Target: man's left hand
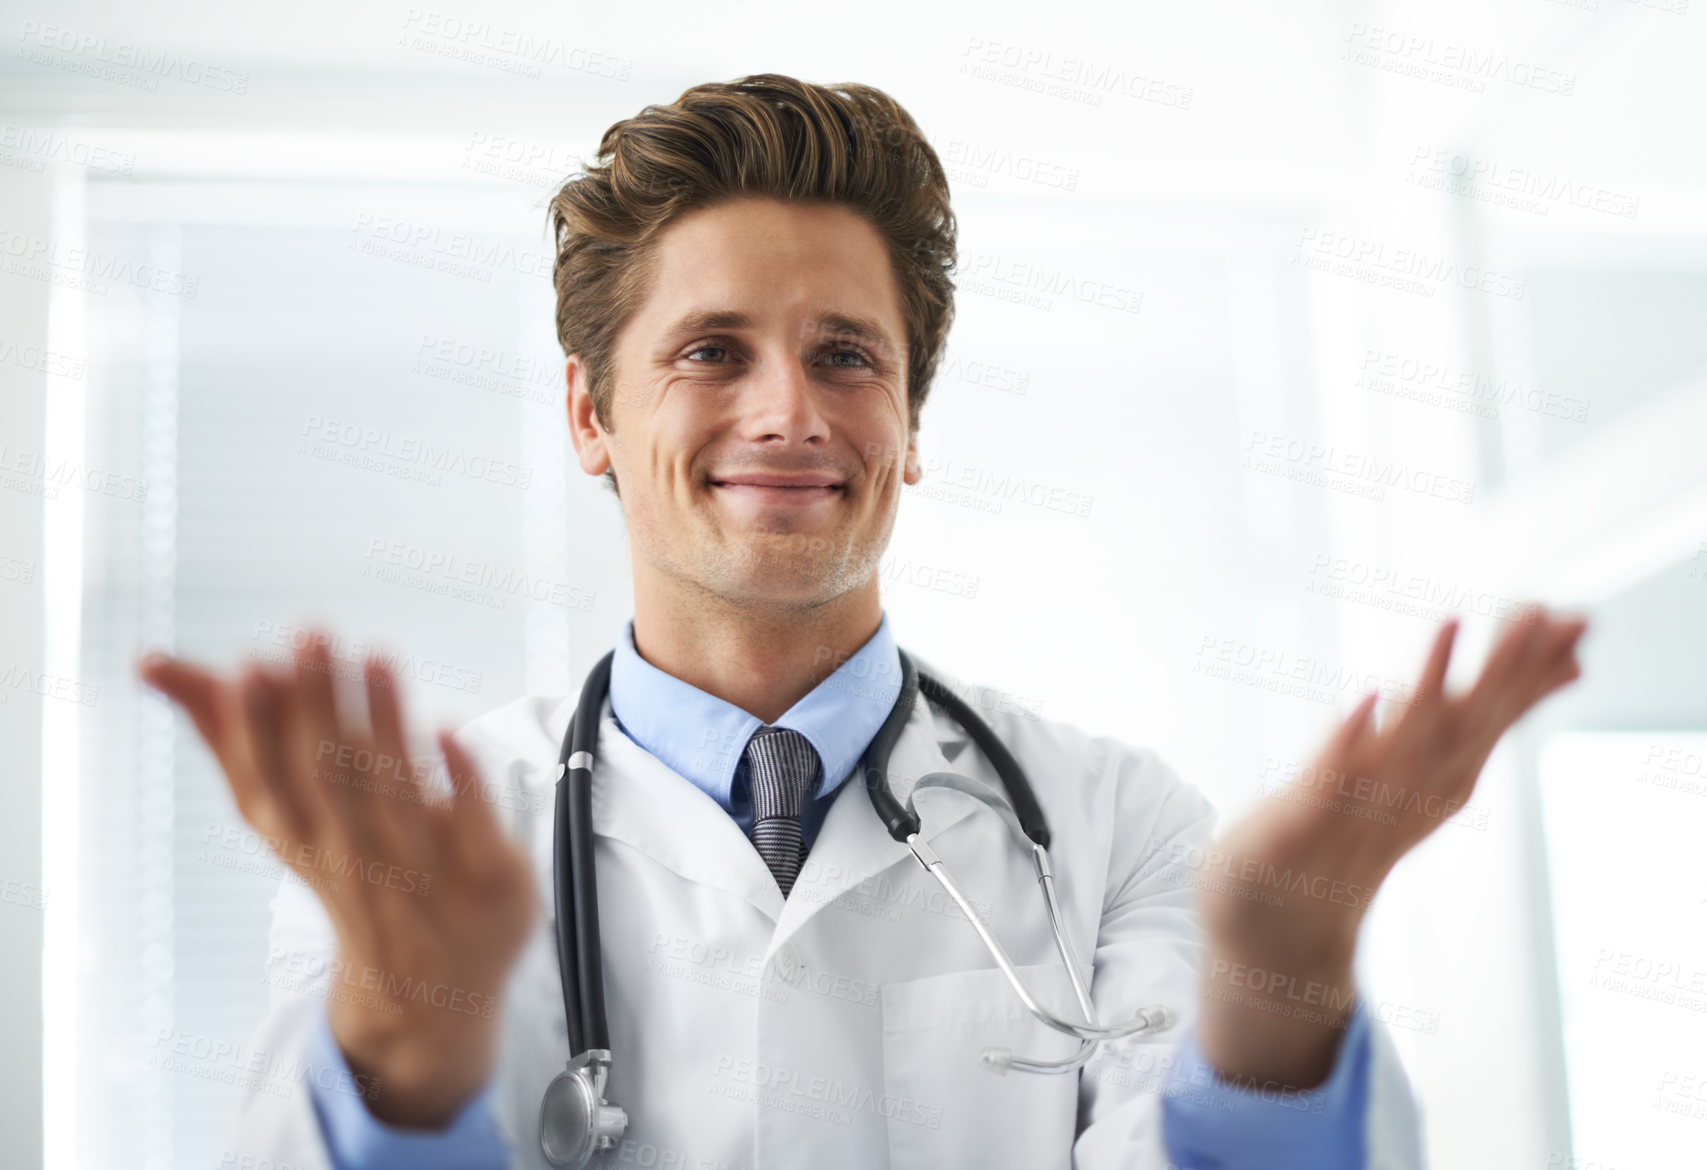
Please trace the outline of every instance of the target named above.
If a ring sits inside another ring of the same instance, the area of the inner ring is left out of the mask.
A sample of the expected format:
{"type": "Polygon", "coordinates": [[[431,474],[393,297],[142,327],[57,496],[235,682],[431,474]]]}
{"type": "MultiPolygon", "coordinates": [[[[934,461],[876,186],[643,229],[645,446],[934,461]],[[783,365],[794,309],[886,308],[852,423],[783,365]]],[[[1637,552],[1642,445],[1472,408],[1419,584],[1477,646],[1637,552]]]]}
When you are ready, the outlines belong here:
{"type": "Polygon", "coordinates": [[[1533,605],[1519,612],[1493,650],[1479,679],[1467,693],[1449,696],[1443,687],[1458,623],[1454,618],[1440,629],[1416,690],[1400,712],[1377,728],[1371,715],[1378,695],[1369,693],[1336,731],[1313,763],[1222,836],[1211,852],[1216,872],[1199,888],[1199,904],[1208,941],[1197,1042],[1206,1060],[1224,1079],[1309,1090],[1328,1078],[1354,1001],[1352,965],[1360,925],[1376,892],[1397,861],[1467,803],[1486,760],[1503,733],[1541,699],[1579,676],[1575,648],[1588,623],[1584,618],[1560,619],[1533,605]]]}

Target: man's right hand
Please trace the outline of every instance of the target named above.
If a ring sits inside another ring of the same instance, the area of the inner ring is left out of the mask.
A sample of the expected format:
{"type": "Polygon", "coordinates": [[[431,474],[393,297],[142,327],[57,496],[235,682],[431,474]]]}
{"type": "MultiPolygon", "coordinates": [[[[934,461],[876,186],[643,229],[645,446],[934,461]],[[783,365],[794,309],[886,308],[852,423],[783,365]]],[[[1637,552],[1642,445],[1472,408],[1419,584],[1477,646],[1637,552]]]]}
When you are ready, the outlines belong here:
{"type": "Polygon", "coordinates": [[[161,652],[146,655],[137,668],[143,680],[183,707],[220,763],[242,816],[317,893],[336,932],[341,974],[363,993],[329,999],[330,1026],[353,1072],[376,1081],[374,1093],[362,1095],[376,1119],[415,1130],[443,1128],[490,1078],[497,1059],[501,991],[539,911],[528,857],[501,831],[473,761],[444,730],[436,736],[452,786],[448,801],[423,784],[427,763],[410,764],[395,674],[372,657],[364,665],[368,717],[354,725],[339,713],[326,637],[317,631],[290,666],[246,665],[233,681],[161,652]]]}

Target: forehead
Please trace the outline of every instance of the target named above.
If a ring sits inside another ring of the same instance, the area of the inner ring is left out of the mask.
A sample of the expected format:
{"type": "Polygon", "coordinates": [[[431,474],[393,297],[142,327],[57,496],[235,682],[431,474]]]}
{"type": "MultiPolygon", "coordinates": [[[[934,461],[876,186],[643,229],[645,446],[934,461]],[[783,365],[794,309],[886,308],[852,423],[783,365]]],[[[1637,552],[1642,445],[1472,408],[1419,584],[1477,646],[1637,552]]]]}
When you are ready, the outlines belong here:
{"type": "Polygon", "coordinates": [[[842,332],[856,321],[876,326],[898,347],[905,338],[898,290],[883,237],[862,215],[841,204],[784,202],[767,198],[748,197],[688,212],[666,228],[654,245],[654,272],[649,295],[639,314],[655,330],[690,318],[717,319],[730,328],[761,324],[780,317],[842,332]]]}

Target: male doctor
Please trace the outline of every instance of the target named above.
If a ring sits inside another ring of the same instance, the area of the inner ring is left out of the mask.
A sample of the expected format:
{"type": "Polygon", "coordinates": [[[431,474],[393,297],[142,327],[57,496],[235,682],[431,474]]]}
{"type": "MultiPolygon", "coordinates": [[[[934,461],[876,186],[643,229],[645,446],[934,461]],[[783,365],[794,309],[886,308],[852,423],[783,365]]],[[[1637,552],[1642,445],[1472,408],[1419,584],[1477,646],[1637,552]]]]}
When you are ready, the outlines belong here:
{"type": "MultiPolygon", "coordinates": [[[[1472,689],[1443,691],[1456,622],[1438,632],[1412,698],[1378,724],[1367,695],[1297,780],[1210,845],[1212,808],[1152,751],[999,705],[981,712],[1029,776],[1051,825],[1062,912],[1102,1021],[1165,1004],[1179,1020],[1169,1032],[1111,1043],[1077,1073],[999,1075],[978,1066],[985,1046],[1056,1060],[1078,1046],[1029,1016],[962,915],[880,823],[854,766],[901,691],[896,638],[880,601],[877,572],[905,485],[919,482],[917,422],[952,316],[953,221],[942,167],[910,117],[881,91],[763,75],[698,87],[610,128],[594,167],[568,181],[552,203],[570,435],[583,472],[608,477],[632,539],[634,615],[615,648],[593,782],[594,851],[613,1065],[607,1091],[629,1124],[599,1164],[694,1168],[800,1167],[1408,1168],[1422,1165],[1414,1104],[1391,1043],[1357,992],[1352,970],[1361,918],[1391,867],[1466,799],[1497,738],[1533,704],[1578,675],[1573,650],[1586,624],[1530,609],[1505,631],[1472,689]]],[[[317,640],[284,669],[249,664],[234,681],[159,653],[142,662],[143,677],[185,708],[222,765],[240,811],[294,871],[274,903],[271,1010],[254,1044],[305,1069],[297,1093],[249,1092],[227,1164],[301,1169],[546,1166],[536,1135],[541,1096],[568,1056],[550,911],[555,761],[577,694],[523,697],[437,738],[451,792],[436,792],[413,766],[395,678],[378,660],[366,664],[364,712],[335,691],[327,648],[317,640]]],[[[961,790],[920,786],[922,830],[1050,1008],[1075,1015],[1029,857],[990,808],[961,790]]],[[[994,767],[947,713],[915,701],[889,767],[903,800],[921,776],[951,770],[999,793],[994,767]]]]}

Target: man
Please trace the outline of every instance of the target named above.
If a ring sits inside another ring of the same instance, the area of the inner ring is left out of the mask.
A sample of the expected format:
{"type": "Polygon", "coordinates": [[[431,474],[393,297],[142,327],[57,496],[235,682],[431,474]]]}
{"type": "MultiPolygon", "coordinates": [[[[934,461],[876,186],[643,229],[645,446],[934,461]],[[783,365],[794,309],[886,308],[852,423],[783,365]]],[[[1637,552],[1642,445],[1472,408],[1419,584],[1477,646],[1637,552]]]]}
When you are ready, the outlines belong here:
{"type": "MultiPolygon", "coordinates": [[[[1377,729],[1368,695],[1298,781],[1205,849],[1212,812],[1155,754],[1012,711],[985,714],[1028,773],[1053,827],[1065,915],[1105,1023],[1160,1002],[1182,1017],[1172,1034],[1114,1044],[1078,1074],[995,1077],[968,1058],[990,1043],[1051,1060],[1077,1048],[1027,1019],[967,924],[929,895],[930,877],[883,832],[853,767],[900,691],[896,643],[880,603],[877,572],[904,485],[919,482],[917,422],[951,319],[955,227],[942,168],[910,117],[880,91],[765,75],[695,89],[609,129],[596,167],[568,182],[552,204],[571,437],[583,472],[608,477],[632,538],[634,616],[615,652],[595,775],[595,855],[614,1055],[609,1095],[630,1117],[610,1164],[721,1166],[1419,1167],[1413,1104],[1392,1048],[1357,996],[1351,969],[1362,915],[1393,864],[1465,801],[1498,736],[1538,700],[1577,676],[1574,647],[1586,624],[1530,611],[1507,631],[1467,695],[1442,691],[1456,622],[1440,630],[1412,699],[1377,729]],[[1302,789],[1330,774],[1382,820],[1350,815],[1302,789]]],[[[551,931],[537,910],[552,899],[550,817],[498,816],[550,799],[555,753],[575,696],[519,699],[438,740],[455,792],[438,800],[406,769],[407,737],[393,678],[369,663],[366,725],[340,710],[323,644],[280,671],[251,665],[235,683],[162,655],[143,663],[144,677],[186,708],[222,764],[240,809],[298,874],[276,901],[272,957],[307,974],[306,994],[277,994],[261,1042],[312,1067],[312,1101],[247,1098],[240,1152],[281,1166],[543,1166],[534,1128],[540,1091],[567,1056],[551,931]],[[324,882],[321,860],[350,856],[432,880],[324,882]]],[[[1044,929],[1030,857],[964,792],[921,793],[924,828],[1055,1010],[1074,1015],[1044,929]]],[[[935,705],[916,703],[890,769],[898,788],[950,769],[997,790],[992,764],[935,705]]]]}

